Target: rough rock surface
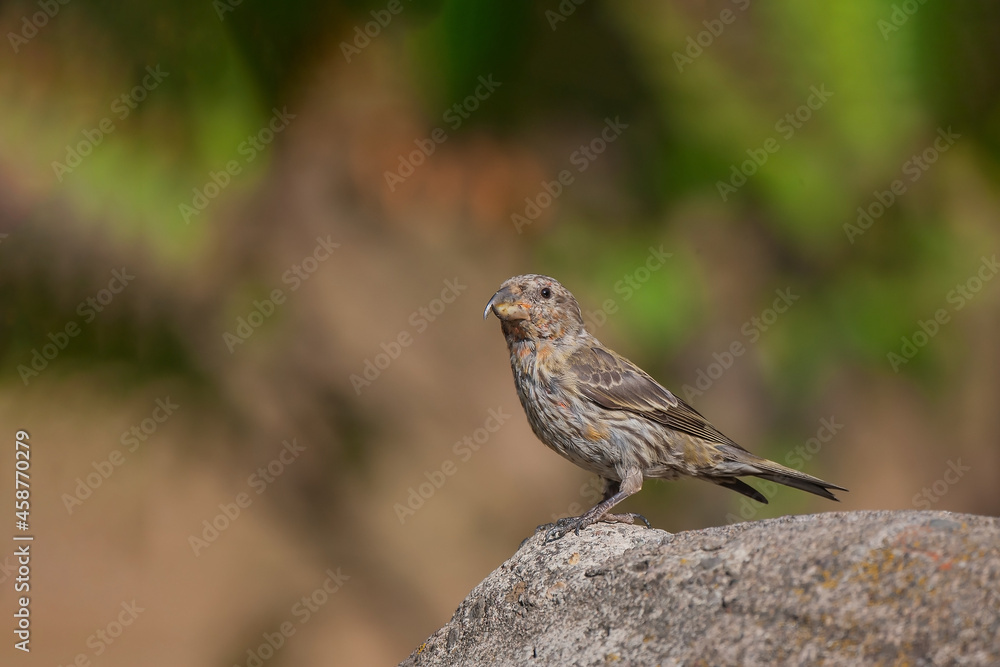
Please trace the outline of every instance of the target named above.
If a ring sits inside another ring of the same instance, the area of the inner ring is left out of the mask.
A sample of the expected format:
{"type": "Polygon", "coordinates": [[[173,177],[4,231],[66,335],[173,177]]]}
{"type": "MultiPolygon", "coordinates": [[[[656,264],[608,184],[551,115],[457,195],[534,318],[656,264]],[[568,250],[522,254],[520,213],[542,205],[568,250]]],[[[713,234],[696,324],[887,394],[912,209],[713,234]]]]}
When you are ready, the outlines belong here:
{"type": "Polygon", "coordinates": [[[620,524],[600,524],[546,546],[539,532],[524,542],[513,556],[473,589],[447,624],[416,649],[402,665],[774,665],[779,664],[1000,665],[1000,519],[944,512],[869,511],[786,517],[675,534],[620,524]]]}

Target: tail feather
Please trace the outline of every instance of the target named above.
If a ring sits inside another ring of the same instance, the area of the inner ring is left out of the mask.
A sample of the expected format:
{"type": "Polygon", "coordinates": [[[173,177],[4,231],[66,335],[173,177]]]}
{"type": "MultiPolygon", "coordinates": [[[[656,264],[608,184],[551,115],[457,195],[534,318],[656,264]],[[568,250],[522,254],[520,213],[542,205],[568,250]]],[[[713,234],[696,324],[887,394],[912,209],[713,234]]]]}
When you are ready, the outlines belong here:
{"type": "Polygon", "coordinates": [[[844,488],[809,476],[797,477],[792,477],[786,474],[768,472],[755,474],[754,476],[763,479],[801,490],[832,500],[840,502],[839,500],[829,489],[834,489],[844,491],[848,490],[844,488]]]}
{"type": "MultiPolygon", "coordinates": [[[[728,447],[724,450],[727,456],[730,474],[733,474],[734,468],[738,468],[740,476],[752,476],[808,492],[830,500],[840,501],[830,490],[848,491],[848,489],[752,454],[744,449],[728,447]]],[[[745,483],[733,484],[712,479],[716,483],[758,500],[762,499],[756,497],[741,487],[748,487],[745,483]]]]}
{"type": "Polygon", "coordinates": [[[709,480],[718,485],[735,491],[764,504],[768,504],[768,499],[758,491],[738,478],[732,477],[716,477],[709,480]]]}

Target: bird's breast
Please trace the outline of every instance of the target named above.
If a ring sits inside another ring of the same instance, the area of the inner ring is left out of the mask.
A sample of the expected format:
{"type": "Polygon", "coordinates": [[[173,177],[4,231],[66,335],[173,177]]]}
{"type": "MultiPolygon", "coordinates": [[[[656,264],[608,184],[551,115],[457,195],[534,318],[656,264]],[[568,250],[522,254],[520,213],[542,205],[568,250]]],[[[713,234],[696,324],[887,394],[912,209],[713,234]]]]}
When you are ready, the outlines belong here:
{"type": "Polygon", "coordinates": [[[563,365],[559,363],[559,352],[550,342],[538,342],[528,346],[511,347],[511,362],[518,396],[532,429],[542,442],[563,455],[574,460],[575,442],[579,442],[582,436],[586,441],[595,442],[606,436],[605,430],[599,426],[590,428],[582,435],[579,415],[574,414],[572,397],[564,385],[564,374],[563,365]]]}

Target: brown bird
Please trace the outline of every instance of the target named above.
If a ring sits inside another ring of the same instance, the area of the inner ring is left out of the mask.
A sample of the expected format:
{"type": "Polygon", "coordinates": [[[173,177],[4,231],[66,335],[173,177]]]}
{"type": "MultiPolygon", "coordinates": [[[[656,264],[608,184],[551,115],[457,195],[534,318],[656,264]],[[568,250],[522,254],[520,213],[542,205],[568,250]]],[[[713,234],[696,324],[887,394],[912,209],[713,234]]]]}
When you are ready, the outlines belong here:
{"type": "Polygon", "coordinates": [[[529,273],[506,280],[485,306],[484,319],[492,312],[498,317],[507,343],[517,393],[533,432],[544,444],[582,468],[600,476],[605,482],[604,500],[582,515],[558,520],[549,531],[545,541],[557,540],[572,530],[576,532],[598,521],[650,523],[639,514],[610,514],[611,508],[640,490],[645,478],[673,480],[685,475],[713,482],[766,504],[766,497],[738,478],[749,475],[799,489],[836,501],[830,489],[846,489],[755,455],[725,436],[700,414],[633,363],[603,345],[586,330],[580,307],[572,294],[553,278],[529,273]]]}

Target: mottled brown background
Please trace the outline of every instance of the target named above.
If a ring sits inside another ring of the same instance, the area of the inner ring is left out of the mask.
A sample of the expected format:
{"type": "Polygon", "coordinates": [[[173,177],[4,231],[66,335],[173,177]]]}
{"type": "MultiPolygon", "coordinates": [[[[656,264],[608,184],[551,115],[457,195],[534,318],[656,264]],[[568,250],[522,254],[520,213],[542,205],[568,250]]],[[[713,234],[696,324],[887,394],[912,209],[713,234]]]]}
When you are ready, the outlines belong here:
{"type": "Polygon", "coordinates": [[[396,663],[445,621],[465,594],[541,523],[591,503],[590,478],[537,443],[519,409],[498,324],[481,320],[482,307],[503,279],[526,271],[552,274],[574,291],[587,311],[613,306],[595,334],[678,392],[714,373],[691,403],[739,443],[781,462],[799,461],[804,470],[851,489],[839,505],[782,488],[764,508],[704,482],[652,483],[626,505],[671,532],[784,513],[918,507],[997,515],[1000,424],[1000,281],[986,280],[972,299],[948,297],[1000,249],[1000,83],[997,6],[988,2],[929,3],[852,0],[814,7],[795,2],[587,2],[561,17],[559,2],[408,2],[357,52],[343,49],[387,4],[372,2],[225,5],[206,1],[172,3],[71,2],[43,21],[39,4],[13,1],[0,8],[0,337],[1,515],[13,536],[13,438],[18,428],[32,435],[32,654],[13,651],[13,576],[0,569],[3,664],[69,665],[80,653],[94,665],[254,665],[248,654],[289,621],[295,630],[264,665],[379,665],[396,663]],[[277,288],[286,300],[231,353],[223,336],[277,288]],[[242,492],[253,501],[197,556],[189,540],[242,492]],[[385,175],[439,127],[447,137],[402,184],[388,184],[385,175]],[[132,452],[120,440],[167,397],[180,407],[132,452]],[[282,276],[314,251],[318,237],[340,245],[295,292],[282,276]],[[36,377],[18,370],[72,321],[81,329],[36,377]],[[136,277],[89,321],[77,305],[103,290],[121,267],[136,277]],[[134,600],[144,610],[99,656],[93,636],[134,600]],[[940,308],[948,318],[906,364],[889,360],[940,308]],[[82,502],[67,508],[67,496],[117,450],[121,464],[82,502]],[[516,225],[528,206],[565,169],[574,180],[529,224],[516,225]],[[293,439],[304,450],[263,488],[251,476],[293,439]],[[369,386],[351,382],[400,334],[409,342],[369,386]],[[295,116],[260,151],[239,146],[271,121],[274,108],[295,116]],[[607,118],[628,126],[593,161],[574,154],[600,135],[607,118]],[[322,587],[329,569],[342,583],[303,624],[299,600],[322,587]],[[775,151],[724,199],[718,186],[767,145],[775,151]],[[480,77],[500,84],[460,123],[445,113],[481,87],[480,77]],[[165,75],[126,116],[121,101],[157,64],[165,75]],[[849,227],[898,181],[900,193],[867,230],[849,227]],[[922,171],[910,161],[950,130],[959,136],[922,171]],[[778,289],[799,297],[763,331],[751,319],[767,318],[778,289]],[[444,483],[401,521],[399,509],[430,477],[444,483]],[[184,211],[214,175],[225,184],[198,214],[184,211]],[[652,246],[672,255],[656,271],[643,271],[652,246]],[[511,416],[494,432],[483,432],[492,409],[511,416]],[[114,130],[87,146],[104,118],[114,130]],[[70,148],[88,153],[64,171],[70,148]],[[220,177],[230,160],[240,173],[220,177]]]}

